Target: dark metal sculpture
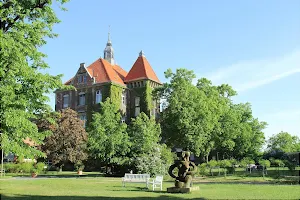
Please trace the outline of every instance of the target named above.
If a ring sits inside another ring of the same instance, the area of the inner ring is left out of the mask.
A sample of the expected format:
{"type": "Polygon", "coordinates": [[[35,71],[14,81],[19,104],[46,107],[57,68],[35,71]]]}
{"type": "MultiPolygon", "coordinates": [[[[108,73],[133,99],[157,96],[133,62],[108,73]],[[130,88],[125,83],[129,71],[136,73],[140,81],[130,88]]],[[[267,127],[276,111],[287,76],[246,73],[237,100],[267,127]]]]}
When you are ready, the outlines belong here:
{"type": "Polygon", "coordinates": [[[183,151],[182,153],[181,160],[177,161],[172,165],[170,167],[168,172],[170,176],[176,179],[175,182],[175,187],[178,188],[187,188],[191,187],[193,176],[196,173],[197,169],[196,165],[192,162],[189,160],[190,154],[191,153],[187,151],[183,151]],[[176,168],[178,168],[178,176],[174,175],[173,170],[176,168]]]}

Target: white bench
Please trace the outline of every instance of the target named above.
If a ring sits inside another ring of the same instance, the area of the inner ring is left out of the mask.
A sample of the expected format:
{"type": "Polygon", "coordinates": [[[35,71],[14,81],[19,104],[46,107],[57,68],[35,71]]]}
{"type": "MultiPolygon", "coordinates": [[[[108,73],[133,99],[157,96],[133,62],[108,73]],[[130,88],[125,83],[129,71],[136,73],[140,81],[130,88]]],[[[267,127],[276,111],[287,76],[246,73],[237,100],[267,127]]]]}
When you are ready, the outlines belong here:
{"type": "Polygon", "coordinates": [[[155,177],[157,178],[150,180],[152,179],[148,179],[148,184],[146,185],[152,185],[152,189],[154,192],[155,188],[160,188],[161,192],[162,191],[163,177],[164,176],[159,175],[157,176],[155,177]]]}
{"type": "Polygon", "coordinates": [[[150,179],[150,175],[148,174],[135,174],[125,173],[125,175],[122,179],[122,183],[123,187],[125,187],[125,183],[128,182],[144,183],[146,184],[146,187],[148,187],[148,180],[150,179]]]}

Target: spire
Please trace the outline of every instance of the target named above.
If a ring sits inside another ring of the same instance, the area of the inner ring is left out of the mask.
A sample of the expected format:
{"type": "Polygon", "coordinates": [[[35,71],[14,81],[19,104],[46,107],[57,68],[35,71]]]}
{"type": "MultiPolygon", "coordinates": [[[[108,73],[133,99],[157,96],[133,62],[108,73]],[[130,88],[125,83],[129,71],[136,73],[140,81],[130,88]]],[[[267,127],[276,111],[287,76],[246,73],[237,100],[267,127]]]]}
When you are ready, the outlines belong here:
{"type": "Polygon", "coordinates": [[[104,50],[104,59],[108,61],[111,65],[115,65],[114,56],[114,51],[112,47],[112,43],[110,37],[110,25],[109,27],[108,36],[108,40],[106,46],[104,50]]]}
{"type": "Polygon", "coordinates": [[[107,46],[112,46],[112,44],[110,38],[110,24],[109,26],[108,33],[108,37],[107,46]]]}
{"type": "Polygon", "coordinates": [[[143,50],[141,50],[139,54],[139,57],[145,57],[143,50]]]}

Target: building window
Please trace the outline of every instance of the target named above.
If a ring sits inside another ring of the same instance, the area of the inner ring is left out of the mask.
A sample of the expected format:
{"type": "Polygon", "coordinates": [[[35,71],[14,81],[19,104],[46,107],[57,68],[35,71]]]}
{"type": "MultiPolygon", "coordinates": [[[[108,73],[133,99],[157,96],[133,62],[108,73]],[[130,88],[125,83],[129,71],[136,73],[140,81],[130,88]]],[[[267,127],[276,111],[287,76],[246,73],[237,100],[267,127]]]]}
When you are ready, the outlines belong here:
{"type": "Polygon", "coordinates": [[[135,116],[138,116],[140,113],[140,97],[135,97],[135,116]]]}
{"type": "Polygon", "coordinates": [[[122,105],[125,106],[126,104],[126,93],[125,89],[122,93],[122,105]]]}
{"type": "Polygon", "coordinates": [[[85,93],[79,93],[79,105],[85,105],[85,93]]]}
{"type": "Polygon", "coordinates": [[[79,116],[80,120],[82,120],[84,123],[84,127],[86,127],[86,114],[82,114],[79,116]]]}
{"type": "Polygon", "coordinates": [[[63,108],[65,108],[69,107],[69,95],[64,95],[63,98],[63,108]]]}
{"type": "Polygon", "coordinates": [[[140,97],[135,97],[135,106],[140,106],[140,97]]]}
{"type": "Polygon", "coordinates": [[[78,83],[86,83],[87,82],[87,78],[86,74],[82,75],[79,75],[78,78],[78,83]]]}
{"type": "Polygon", "coordinates": [[[100,90],[99,90],[97,91],[96,92],[96,101],[95,102],[96,104],[101,102],[102,100],[102,94],[100,90]]]}

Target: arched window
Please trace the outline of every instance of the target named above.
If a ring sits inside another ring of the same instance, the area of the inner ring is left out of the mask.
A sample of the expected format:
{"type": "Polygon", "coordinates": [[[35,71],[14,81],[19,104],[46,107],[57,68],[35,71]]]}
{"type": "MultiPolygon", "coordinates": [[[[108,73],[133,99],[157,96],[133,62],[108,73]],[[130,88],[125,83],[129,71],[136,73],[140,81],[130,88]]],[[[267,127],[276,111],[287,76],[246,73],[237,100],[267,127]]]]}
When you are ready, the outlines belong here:
{"type": "Polygon", "coordinates": [[[96,91],[96,98],[95,102],[96,104],[101,102],[102,100],[102,95],[101,90],[97,90],[99,91],[96,91]]]}
{"type": "Polygon", "coordinates": [[[79,92],[79,105],[85,105],[85,93],[81,92],[80,94],[79,92]]]}
{"type": "Polygon", "coordinates": [[[67,94],[63,96],[63,108],[65,108],[69,107],[69,95],[67,94]]]}

